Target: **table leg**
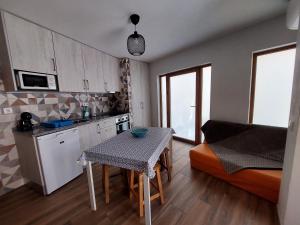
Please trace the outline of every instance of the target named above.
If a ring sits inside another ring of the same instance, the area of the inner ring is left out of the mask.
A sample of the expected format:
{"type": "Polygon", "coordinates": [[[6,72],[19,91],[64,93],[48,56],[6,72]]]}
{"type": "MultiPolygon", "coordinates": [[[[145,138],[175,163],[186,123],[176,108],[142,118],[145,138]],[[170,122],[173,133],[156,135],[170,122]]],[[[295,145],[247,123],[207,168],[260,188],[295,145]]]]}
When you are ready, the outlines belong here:
{"type": "Polygon", "coordinates": [[[86,166],[87,173],[88,183],[90,199],[91,209],[94,211],[96,211],[97,207],[96,209],[96,201],[95,196],[94,185],[92,169],[92,164],[89,160],[87,163],[87,168],[86,166]]]}
{"type": "Polygon", "coordinates": [[[173,138],[172,136],[169,142],[169,146],[170,156],[170,162],[171,160],[170,164],[172,169],[173,165],[173,138]]]}
{"type": "Polygon", "coordinates": [[[146,174],[142,177],[144,177],[144,198],[145,214],[145,225],[151,225],[151,210],[150,193],[150,187],[149,178],[146,174]]]}

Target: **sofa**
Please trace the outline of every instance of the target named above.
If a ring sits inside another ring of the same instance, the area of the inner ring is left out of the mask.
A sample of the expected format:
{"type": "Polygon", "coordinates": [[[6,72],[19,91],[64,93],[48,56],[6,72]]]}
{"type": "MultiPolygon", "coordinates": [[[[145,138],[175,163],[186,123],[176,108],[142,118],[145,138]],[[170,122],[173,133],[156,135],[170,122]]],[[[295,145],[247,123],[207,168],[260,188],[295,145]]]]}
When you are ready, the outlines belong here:
{"type": "MultiPolygon", "coordinates": [[[[200,170],[213,176],[221,179],[235,186],[257,195],[274,203],[277,203],[279,192],[282,173],[282,169],[254,168],[246,168],[233,173],[229,173],[225,170],[224,165],[209,143],[206,142],[192,148],[189,153],[191,166],[192,168],[200,170]]],[[[241,129],[243,131],[252,125],[243,125],[217,121],[217,126],[207,126],[202,127],[202,131],[204,130],[210,142],[217,140],[212,140],[212,133],[218,134],[217,141],[221,139],[226,139],[226,140],[232,136],[237,136],[241,129]],[[226,130],[228,127],[230,131],[226,135],[226,130]],[[236,129],[235,125],[238,125],[238,129],[236,129]]]]}

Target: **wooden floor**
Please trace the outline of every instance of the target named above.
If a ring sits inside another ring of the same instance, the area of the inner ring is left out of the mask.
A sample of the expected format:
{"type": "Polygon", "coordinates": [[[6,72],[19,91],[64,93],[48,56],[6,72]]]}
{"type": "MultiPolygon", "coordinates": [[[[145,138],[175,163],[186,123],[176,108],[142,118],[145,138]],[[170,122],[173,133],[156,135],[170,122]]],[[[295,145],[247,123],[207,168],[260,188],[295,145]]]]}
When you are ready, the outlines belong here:
{"type": "MultiPolygon", "coordinates": [[[[174,171],[172,183],[168,183],[166,174],[163,176],[166,201],[165,205],[161,206],[158,201],[152,203],[152,210],[153,224],[162,225],[254,225],[278,225],[278,220],[275,205],[203,173],[190,168],[188,153],[190,146],[179,142],[174,142],[174,171]]],[[[4,196],[0,197],[0,224],[4,225],[8,224],[12,225],[25,224],[80,224],[115,225],[119,224],[126,225],[144,224],[144,219],[140,219],[137,215],[136,207],[130,202],[124,185],[120,176],[111,177],[111,203],[105,206],[104,202],[101,181],[101,174],[100,167],[96,166],[94,170],[94,174],[98,211],[92,212],[89,207],[89,199],[86,175],[84,174],[46,198],[42,196],[26,186],[20,188],[4,196]]]]}

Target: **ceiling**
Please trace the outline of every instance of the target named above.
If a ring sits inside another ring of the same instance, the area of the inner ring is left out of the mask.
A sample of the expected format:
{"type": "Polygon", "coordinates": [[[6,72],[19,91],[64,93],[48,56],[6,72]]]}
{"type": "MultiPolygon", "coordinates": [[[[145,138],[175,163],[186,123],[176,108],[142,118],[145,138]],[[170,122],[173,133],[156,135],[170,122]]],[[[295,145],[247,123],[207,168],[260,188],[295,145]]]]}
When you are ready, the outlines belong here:
{"type": "Polygon", "coordinates": [[[0,0],[0,8],[4,9],[15,14],[42,25],[60,33],[71,37],[117,57],[128,57],[149,62],[204,41],[242,28],[276,16],[282,14],[286,10],[287,4],[287,0],[0,0]],[[133,31],[134,27],[129,22],[129,17],[131,13],[137,13],[141,15],[141,20],[137,27],[138,32],[142,34],[146,40],[146,51],[144,55],[139,57],[133,57],[127,52],[126,45],[127,38],[133,31]]]}

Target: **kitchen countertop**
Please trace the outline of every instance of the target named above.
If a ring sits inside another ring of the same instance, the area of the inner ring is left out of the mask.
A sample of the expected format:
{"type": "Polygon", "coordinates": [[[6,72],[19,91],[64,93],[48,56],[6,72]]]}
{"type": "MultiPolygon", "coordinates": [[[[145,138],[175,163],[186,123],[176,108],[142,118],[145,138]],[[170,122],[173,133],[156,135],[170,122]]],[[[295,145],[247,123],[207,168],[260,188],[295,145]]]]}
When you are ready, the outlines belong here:
{"type": "MultiPolygon", "coordinates": [[[[37,137],[53,133],[58,132],[65,130],[70,129],[84,125],[91,123],[97,122],[103,120],[111,118],[119,117],[125,115],[129,114],[127,113],[123,113],[125,114],[120,114],[113,116],[108,115],[95,117],[91,118],[86,121],[85,121],[79,123],[75,123],[72,125],[63,127],[55,128],[46,128],[41,126],[33,127],[35,128],[31,131],[28,131],[22,132],[15,130],[17,132],[23,133],[28,135],[32,135],[33,137],[37,137]]],[[[77,119],[80,120],[80,118],[77,119]]],[[[74,120],[76,120],[75,118],[74,120]]]]}

